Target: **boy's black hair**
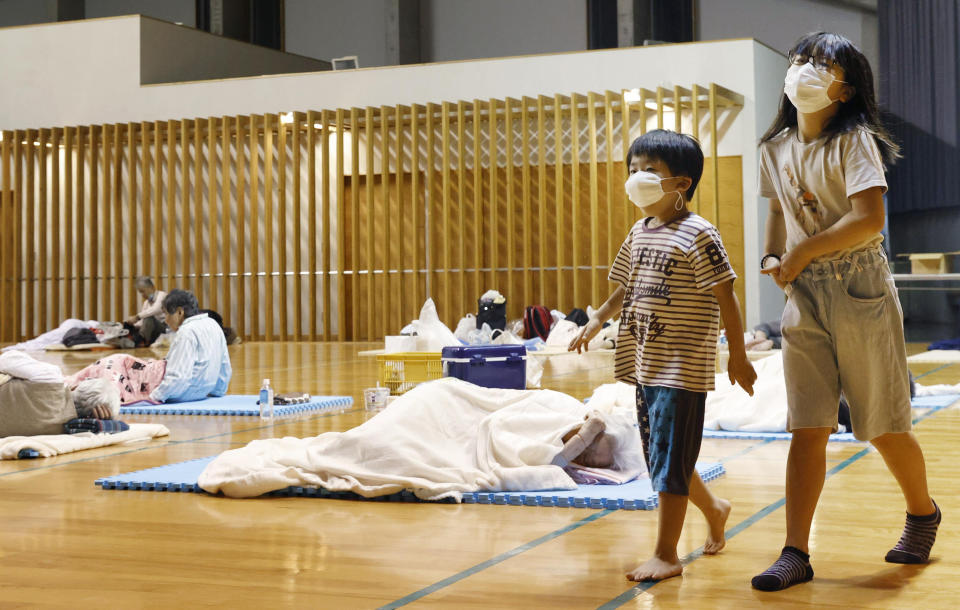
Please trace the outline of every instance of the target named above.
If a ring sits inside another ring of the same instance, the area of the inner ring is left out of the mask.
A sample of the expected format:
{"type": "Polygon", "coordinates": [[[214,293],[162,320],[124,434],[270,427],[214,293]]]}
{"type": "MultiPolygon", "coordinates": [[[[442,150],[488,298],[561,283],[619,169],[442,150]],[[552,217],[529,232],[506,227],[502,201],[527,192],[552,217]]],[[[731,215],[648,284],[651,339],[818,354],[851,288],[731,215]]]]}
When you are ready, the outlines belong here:
{"type": "Polygon", "coordinates": [[[691,200],[702,175],[704,160],[703,152],[697,140],[691,136],[664,129],[655,129],[635,139],[632,143],[627,154],[626,162],[629,170],[630,163],[634,157],[642,156],[663,162],[669,169],[673,176],[685,176],[691,178],[691,185],[686,192],[686,199],[691,200]]]}
{"type": "Polygon", "coordinates": [[[169,292],[163,300],[162,308],[166,314],[174,314],[178,308],[183,308],[184,312],[184,319],[191,317],[199,313],[197,299],[191,292],[180,289],[174,289],[169,292]]]}
{"type": "MultiPolygon", "coordinates": [[[[848,39],[840,35],[822,31],[808,34],[797,41],[788,55],[791,63],[811,61],[816,66],[838,65],[844,72],[844,81],[854,89],[854,96],[848,101],[841,104],[838,112],[824,128],[823,134],[828,142],[839,135],[858,129],[864,129],[875,138],[884,164],[891,165],[901,156],[900,149],[882,123],[874,90],[873,75],[868,61],[859,49],[848,39]]],[[[761,139],[761,143],[770,141],[785,129],[797,127],[797,110],[786,95],[782,94],[778,115],[771,126],[761,139]]]]}

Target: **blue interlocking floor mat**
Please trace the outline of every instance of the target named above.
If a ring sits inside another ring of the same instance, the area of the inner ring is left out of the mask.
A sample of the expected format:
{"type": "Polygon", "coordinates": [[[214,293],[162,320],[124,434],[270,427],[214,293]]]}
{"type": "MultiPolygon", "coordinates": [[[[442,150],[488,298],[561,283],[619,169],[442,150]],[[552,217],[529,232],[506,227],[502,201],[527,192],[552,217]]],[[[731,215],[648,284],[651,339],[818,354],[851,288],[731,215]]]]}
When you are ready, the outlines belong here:
{"type": "MultiPolygon", "coordinates": [[[[792,434],[788,432],[759,432],[712,430],[704,429],[703,438],[710,438],[754,440],[791,440],[792,434]]],[[[960,395],[941,395],[935,396],[916,397],[912,401],[912,408],[917,409],[928,409],[927,415],[951,406],[955,402],[960,399],[960,395]]],[[[839,433],[830,435],[829,442],[863,442],[857,440],[852,433],[839,433]]]]}
{"type": "MultiPolygon", "coordinates": [[[[651,510],[658,505],[658,494],[653,491],[648,477],[620,485],[582,485],[574,490],[561,490],[514,492],[473,492],[463,494],[463,503],[514,506],[568,507],[602,509],[651,510]]],[[[107,490],[159,491],[205,493],[197,484],[199,475],[216,456],[212,456],[98,479],[95,484],[107,490]]],[[[297,496],[317,498],[342,499],[389,502],[422,502],[412,493],[407,491],[374,498],[366,498],[351,492],[332,492],[322,488],[291,487],[266,494],[270,496],[297,496]]],[[[696,466],[704,482],[716,479],[726,472],[720,463],[701,463],[696,466]]]]}
{"type": "MultiPolygon", "coordinates": [[[[221,397],[212,397],[199,401],[176,403],[153,404],[142,402],[121,406],[120,414],[198,415],[205,416],[259,416],[258,395],[228,395],[221,397]]],[[[274,405],[274,415],[278,417],[307,412],[337,411],[349,408],[353,405],[353,398],[348,396],[312,396],[309,403],[285,405],[274,405]]]]}

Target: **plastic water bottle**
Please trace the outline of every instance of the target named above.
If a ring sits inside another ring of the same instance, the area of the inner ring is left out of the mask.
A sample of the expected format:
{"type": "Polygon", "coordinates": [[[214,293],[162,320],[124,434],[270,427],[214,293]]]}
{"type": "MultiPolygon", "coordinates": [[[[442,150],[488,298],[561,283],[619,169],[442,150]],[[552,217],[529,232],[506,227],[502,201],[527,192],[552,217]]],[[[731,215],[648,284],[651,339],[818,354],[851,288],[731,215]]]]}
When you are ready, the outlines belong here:
{"type": "Polygon", "coordinates": [[[265,378],[259,393],[259,402],[260,418],[263,420],[272,420],[274,416],[274,391],[270,383],[270,379],[265,378]]]}

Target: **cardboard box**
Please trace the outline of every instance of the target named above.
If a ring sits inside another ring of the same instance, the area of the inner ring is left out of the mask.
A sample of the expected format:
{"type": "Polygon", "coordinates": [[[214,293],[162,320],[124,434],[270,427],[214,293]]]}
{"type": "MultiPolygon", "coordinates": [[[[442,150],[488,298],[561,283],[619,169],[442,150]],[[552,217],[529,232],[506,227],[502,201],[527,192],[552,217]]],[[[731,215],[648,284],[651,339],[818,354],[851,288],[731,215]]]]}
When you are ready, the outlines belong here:
{"type": "Polygon", "coordinates": [[[911,263],[911,274],[940,274],[960,272],[960,252],[954,251],[955,252],[935,253],[918,253],[900,254],[899,257],[908,258],[911,263]]]}

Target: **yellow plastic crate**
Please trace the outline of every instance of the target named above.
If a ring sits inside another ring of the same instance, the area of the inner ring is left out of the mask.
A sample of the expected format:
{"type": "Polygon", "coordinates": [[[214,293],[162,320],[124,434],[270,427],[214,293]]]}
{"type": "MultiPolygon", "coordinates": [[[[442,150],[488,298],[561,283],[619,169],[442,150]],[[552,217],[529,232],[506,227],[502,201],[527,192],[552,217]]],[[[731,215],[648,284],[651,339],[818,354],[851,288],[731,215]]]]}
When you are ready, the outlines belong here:
{"type": "Polygon", "coordinates": [[[420,383],[437,379],[443,377],[443,366],[440,352],[398,352],[377,356],[378,366],[378,377],[380,385],[389,388],[392,395],[400,395],[411,389],[420,383]]]}

